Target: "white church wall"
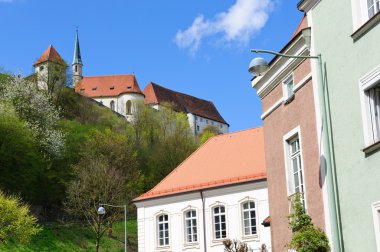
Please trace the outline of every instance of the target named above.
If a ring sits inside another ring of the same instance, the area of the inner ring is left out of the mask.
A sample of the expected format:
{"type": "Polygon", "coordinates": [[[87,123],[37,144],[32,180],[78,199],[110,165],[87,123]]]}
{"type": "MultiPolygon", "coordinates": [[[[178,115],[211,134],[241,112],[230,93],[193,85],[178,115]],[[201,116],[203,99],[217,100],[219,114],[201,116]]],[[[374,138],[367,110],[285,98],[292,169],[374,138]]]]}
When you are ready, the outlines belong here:
{"type": "Polygon", "coordinates": [[[126,112],[126,104],[128,100],[132,100],[132,108],[131,106],[132,114],[137,111],[136,110],[136,103],[139,102],[143,102],[145,97],[141,94],[133,93],[124,93],[119,96],[109,97],[99,97],[93,98],[97,101],[101,103],[105,106],[111,109],[111,103],[113,100],[114,104],[114,111],[118,112],[120,114],[125,116],[129,121],[132,119],[132,115],[127,115],[126,112]]]}
{"type": "MultiPolygon", "coordinates": [[[[138,216],[138,238],[139,252],[187,251],[204,252],[203,207],[200,192],[196,192],[161,198],[148,200],[136,203],[138,216]],[[190,244],[185,243],[185,231],[184,216],[185,210],[194,209],[197,214],[197,224],[198,242],[190,244]],[[162,213],[166,213],[169,217],[169,246],[163,247],[157,246],[157,234],[156,217],[162,213]]],[[[213,237],[212,208],[217,205],[224,205],[226,210],[227,238],[241,240],[245,242],[253,249],[258,249],[264,242],[270,249],[270,227],[265,228],[261,224],[269,214],[267,186],[266,182],[252,182],[250,183],[232,186],[228,186],[217,189],[207,190],[203,192],[205,199],[206,246],[208,252],[218,252],[223,251],[222,239],[216,240],[213,237]],[[241,203],[248,199],[253,200],[256,205],[256,213],[257,235],[249,237],[244,237],[242,224],[241,203]]]]}
{"type": "Polygon", "coordinates": [[[204,129],[209,126],[214,126],[222,133],[228,133],[229,131],[229,127],[227,124],[219,122],[216,121],[211,119],[192,114],[194,119],[195,123],[189,125],[194,125],[196,134],[201,134],[204,129]]]}

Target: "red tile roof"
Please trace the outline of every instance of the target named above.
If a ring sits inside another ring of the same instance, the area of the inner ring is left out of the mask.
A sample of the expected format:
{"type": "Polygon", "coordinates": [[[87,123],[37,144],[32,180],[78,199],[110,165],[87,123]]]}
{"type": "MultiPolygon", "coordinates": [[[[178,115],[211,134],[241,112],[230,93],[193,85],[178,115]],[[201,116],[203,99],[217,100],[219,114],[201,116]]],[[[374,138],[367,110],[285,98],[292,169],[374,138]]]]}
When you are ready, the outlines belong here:
{"type": "Polygon", "coordinates": [[[35,63],[32,65],[34,66],[48,61],[57,63],[62,65],[67,66],[67,64],[65,62],[56,50],[52,45],[49,45],[48,47],[35,63]]]}
{"type": "Polygon", "coordinates": [[[143,91],[145,95],[145,104],[159,104],[163,102],[169,102],[174,104],[175,110],[186,113],[191,113],[203,117],[227,124],[227,123],[220,114],[213,103],[210,101],[205,100],[192,96],[171,90],[163,87],[155,83],[150,82],[143,91]]]}
{"type": "Polygon", "coordinates": [[[264,127],[259,127],[238,132],[220,135],[214,137],[210,139],[193,153],[158,184],[154,188],[134,199],[134,202],[158,197],[199,190],[240,183],[266,179],[266,172],[264,148],[264,127]]]}
{"type": "Polygon", "coordinates": [[[271,223],[271,217],[269,216],[265,218],[261,224],[265,227],[269,227],[271,223]]]}
{"type": "Polygon", "coordinates": [[[88,97],[104,97],[117,96],[124,93],[142,93],[139,86],[137,81],[134,75],[128,74],[130,75],[120,75],[98,76],[89,76],[85,77],[75,85],[75,91],[79,93],[88,97]]]}

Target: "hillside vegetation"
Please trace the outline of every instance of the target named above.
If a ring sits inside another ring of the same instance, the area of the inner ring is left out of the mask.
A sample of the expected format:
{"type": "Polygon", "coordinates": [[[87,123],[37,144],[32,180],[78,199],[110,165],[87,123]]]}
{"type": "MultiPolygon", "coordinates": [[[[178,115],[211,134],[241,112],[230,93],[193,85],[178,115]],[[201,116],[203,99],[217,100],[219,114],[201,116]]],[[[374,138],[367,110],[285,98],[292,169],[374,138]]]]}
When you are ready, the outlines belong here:
{"type": "MultiPolygon", "coordinates": [[[[1,251],[8,247],[11,251],[33,251],[34,246],[39,251],[59,251],[53,247],[49,250],[49,246],[70,246],[78,240],[73,233],[77,232],[79,239],[85,244],[75,246],[83,246],[84,251],[92,245],[86,242],[90,237],[101,236],[115,221],[120,220],[121,212],[116,209],[108,209],[107,214],[98,219],[96,211],[100,203],[122,205],[144,192],[150,189],[198,147],[198,140],[191,134],[186,114],[175,112],[170,104],[164,104],[160,112],[138,103],[138,112],[133,123],[129,123],[121,116],[91,99],[81,96],[66,86],[66,82],[47,83],[48,90],[40,90],[33,78],[25,79],[8,74],[0,74],[0,190],[9,195],[19,195],[23,201],[31,206],[32,211],[42,224],[43,231],[33,239],[29,250],[24,247],[11,247],[2,245],[1,251]],[[80,226],[51,224],[44,226],[45,222],[54,222],[58,220],[73,221],[81,220],[86,227],[82,230],[80,226]],[[62,233],[67,233],[66,238],[59,239],[62,233]]],[[[136,215],[133,205],[128,205],[128,219],[132,218],[136,215]]]]}

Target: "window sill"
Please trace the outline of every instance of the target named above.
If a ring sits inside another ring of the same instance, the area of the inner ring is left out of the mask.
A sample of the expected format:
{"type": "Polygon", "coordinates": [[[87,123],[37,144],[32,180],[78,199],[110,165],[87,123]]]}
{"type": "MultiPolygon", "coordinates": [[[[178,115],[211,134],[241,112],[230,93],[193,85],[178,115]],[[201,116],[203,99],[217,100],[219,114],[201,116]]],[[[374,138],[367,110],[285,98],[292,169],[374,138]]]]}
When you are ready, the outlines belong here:
{"type": "Polygon", "coordinates": [[[378,140],[378,141],[362,149],[362,151],[366,154],[370,154],[375,151],[379,149],[380,149],[380,140],[378,140]]]}
{"type": "Polygon", "coordinates": [[[289,97],[284,101],[284,105],[286,105],[290,103],[295,99],[295,95],[294,94],[289,97]]]}
{"type": "Polygon", "coordinates": [[[183,250],[192,249],[199,249],[199,244],[198,242],[196,243],[185,243],[183,246],[183,250]]]}
{"type": "Polygon", "coordinates": [[[257,234],[255,235],[247,236],[243,236],[242,239],[242,241],[246,242],[251,241],[258,241],[259,239],[258,235],[257,234]]]}
{"type": "Polygon", "coordinates": [[[380,21],[380,12],[378,12],[371,18],[356,30],[351,36],[355,43],[358,40],[380,21]]]}
{"type": "Polygon", "coordinates": [[[218,246],[223,245],[223,241],[229,238],[227,238],[227,237],[225,238],[217,239],[213,239],[212,242],[211,247],[216,246],[218,246]]]}

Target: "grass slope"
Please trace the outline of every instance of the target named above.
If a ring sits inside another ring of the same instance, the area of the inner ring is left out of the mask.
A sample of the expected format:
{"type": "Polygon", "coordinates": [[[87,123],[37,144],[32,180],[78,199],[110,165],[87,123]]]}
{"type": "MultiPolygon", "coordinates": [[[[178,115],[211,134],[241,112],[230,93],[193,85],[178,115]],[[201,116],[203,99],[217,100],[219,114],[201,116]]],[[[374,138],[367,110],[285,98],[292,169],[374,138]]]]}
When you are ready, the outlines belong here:
{"type": "MultiPolygon", "coordinates": [[[[49,224],[43,225],[43,231],[32,239],[29,245],[21,245],[10,242],[6,244],[0,244],[0,251],[25,252],[32,252],[36,251],[41,252],[64,251],[73,251],[77,252],[86,251],[95,251],[95,236],[88,226],[83,224],[62,224],[53,223],[49,224]]],[[[114,224],[113,233],[114,237],[110,238],[105,233],[100,243],[100,251],[118,252],[124,251],[124,222],[118,222],[114,224]]],[[[127,221],[128,245],[128,252],[132,252],[137,251],[137,225],[136,220],[127,221]]]]}

